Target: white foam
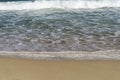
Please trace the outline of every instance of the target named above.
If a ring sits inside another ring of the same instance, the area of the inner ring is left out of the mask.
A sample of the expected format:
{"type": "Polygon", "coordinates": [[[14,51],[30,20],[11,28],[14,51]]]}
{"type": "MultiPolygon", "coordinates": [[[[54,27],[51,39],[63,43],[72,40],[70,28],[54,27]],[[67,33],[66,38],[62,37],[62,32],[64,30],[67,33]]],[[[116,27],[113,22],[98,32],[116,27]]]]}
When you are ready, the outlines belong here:
{"type": "Polygon", "coordinates": [[[14,2],[0,2],[0,10],[32,10],[37,9],[52,8],[62,8],[64,9],[71,8],[69,9],[73,8],[71,9],[82,8],[92,8],[90,9],[105,7],[120,7],[120,0],[97,0],[99,1],[91,0],[49,0],[51,1],[44,0],[40,0],[42,1],[38,1],[30,2],[32,1],[17,2],[18,1],[14,2]]]}
{"type": "Polygon", "coordinates": [[[115,37],[119,37],[120,35],[120,31],[117,31],[114,33],[115,37]]]}
{"type": "Polygon", "coordinates": [[[19,58],[26,58],[38,60],[120,60],[120,50],[107,50],[103,51],[90,52],[84,51],[68,51],[54,52],[14,52],[0,51],[0,57],[4,57],[19,58]]]}

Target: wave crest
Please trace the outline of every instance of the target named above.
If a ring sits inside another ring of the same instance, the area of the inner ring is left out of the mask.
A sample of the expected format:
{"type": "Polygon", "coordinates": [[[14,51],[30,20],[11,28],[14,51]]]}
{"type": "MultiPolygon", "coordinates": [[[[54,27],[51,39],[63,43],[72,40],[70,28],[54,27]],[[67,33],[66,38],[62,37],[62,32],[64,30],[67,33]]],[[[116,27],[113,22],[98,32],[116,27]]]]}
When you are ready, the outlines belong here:
{"type": "Polygon", "coordinates": [[[109,7],[120,7],[120,0],[90,0],[92,1],[88,0],[44,0],[38,1],[38,0],[33,2],[31,1],[21,1],[5,2],[0,2],[0,10],[33,10],[37,9],[52,8],[56,8],[69,9],[73,9],[88,8],[92,9],[96,8],[109,7]]]}

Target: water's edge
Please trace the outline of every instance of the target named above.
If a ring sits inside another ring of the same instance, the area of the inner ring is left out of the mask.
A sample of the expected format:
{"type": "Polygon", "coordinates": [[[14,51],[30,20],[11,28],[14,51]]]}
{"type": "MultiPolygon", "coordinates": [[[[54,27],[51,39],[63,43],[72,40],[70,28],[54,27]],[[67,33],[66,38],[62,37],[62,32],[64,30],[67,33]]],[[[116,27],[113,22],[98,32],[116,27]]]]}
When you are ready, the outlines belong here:
{"type": "Polygon", "coordinates": [[[109,50],[107,51],[97,51],[93,52],[81,51],[73,51],[59,52],[9,52],[1,51],[0,53],[0,57],[16,58],[18,58],[30,59],[39,60],[120,60],[120,50],[109,50]]]}

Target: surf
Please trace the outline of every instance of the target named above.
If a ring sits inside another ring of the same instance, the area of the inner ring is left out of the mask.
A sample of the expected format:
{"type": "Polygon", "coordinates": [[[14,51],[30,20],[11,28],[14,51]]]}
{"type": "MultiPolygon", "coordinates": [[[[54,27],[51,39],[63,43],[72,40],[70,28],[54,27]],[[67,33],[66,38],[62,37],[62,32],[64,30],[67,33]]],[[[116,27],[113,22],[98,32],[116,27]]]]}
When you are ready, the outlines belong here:
{"type": "Polygon", "coordinates": [[[38,0],[32,1],[26,0],[22,1],[24,0],[20,1],[22,0],[15,0],[11,1],[13,0],[9,0],[5,2],[0,2],[0,10],[35,10],[39,9],[52,8],[68,9],[83,9],[81,8],[85,9],[84,8],[88,9],[92,9],[106,7],[120,7],[120,0],[38,0]]]}

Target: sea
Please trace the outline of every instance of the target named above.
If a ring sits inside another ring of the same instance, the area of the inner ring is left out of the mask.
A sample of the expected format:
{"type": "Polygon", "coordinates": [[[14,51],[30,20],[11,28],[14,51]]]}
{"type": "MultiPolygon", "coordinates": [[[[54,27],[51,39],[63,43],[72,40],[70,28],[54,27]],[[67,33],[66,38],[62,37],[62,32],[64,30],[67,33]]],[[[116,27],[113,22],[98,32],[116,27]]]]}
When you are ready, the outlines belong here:
{"type": "Polygon", "coordinates": [[[36,51],[48,52],[71,51],[90,51],[90,52],[94,51],[113,50],[113,49],[118,50],[120,49],[120,0],[18,0],[0,0],[0,51],[31,51],[29,52],[36,51]]]}

